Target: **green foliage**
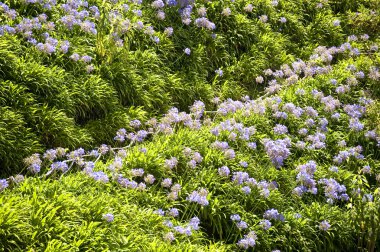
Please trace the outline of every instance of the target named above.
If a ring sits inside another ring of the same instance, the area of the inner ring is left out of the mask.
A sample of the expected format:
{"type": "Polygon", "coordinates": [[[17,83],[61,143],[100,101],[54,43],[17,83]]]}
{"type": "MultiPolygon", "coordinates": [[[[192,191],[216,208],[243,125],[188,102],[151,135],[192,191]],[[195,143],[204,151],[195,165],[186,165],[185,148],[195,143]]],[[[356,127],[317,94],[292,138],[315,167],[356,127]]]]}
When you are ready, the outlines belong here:
{"type": "Polygon", "coordinates": [[[117,99],[115,90],[107,82],[103,80],[98,76],[85,77],[75,79],[71,82],[68,82],[73,84],[68,86],[68,95],[70,99],[74,102],[75,113],[73,113],[75,121],[79,124],[83,124],[91,120],[103,118],[120,107],[117,99]]]}
{"type": "MultiPolygon", "coordinates": [[[[378,1],[335,1],[318,7],[319,1],[305,1],[301,0],[281,1],[274,7],[270,1],[255,1],[252,12],[243,10],[249,2],[241,0],[227,3],[220,1],[194,2],[194,13],[202,6],[207,7],[207,18],[215,23],[216,29],[212,32],[197,27],[193,24],[187,26],[183,24],[176,8],[166,8],[166,19],[159,21],[149,2],[142,4],[143,16],[139,17],[125,11],[115,21],[109,18],[110,9],[122,7],[106,1],[91,3],[99,6],[100,18],[95,20],[97,35],[86,34],[77,26],[70,30],[57,23],[55,29],[49,31],[50,36],[59,40],[70,40],[70,48],[67,54],[60,53],[44,54],[21,37],[7,34],[0,37],[0,79],[2,83],[1,103],[25,117],[25,127],[37,135],[40,146],[46,148],[59,145],[65,147],[98,145],[105,142],[109,143],[117,127],[127,127],[127,118],[134,119],[131,114],[121,115],[121,111],[128,111],[131,106],[139,107],[149,115],[160,115],[173,106],[185,111],[196,100],[203,100],[207,105],[212,97],[238,98],[244,95],[256,96],[266,85],[257,85],[255,79],[266,69],[273,69],[292,62],[297,58],[306,58],[310,56],[315,45],[335,46],[343,43],[346,35],[366,33],[375,37],[379,21],[375,14],[379,9],[378,1]],[[146,26],[151,25],[155,31],[153,35],[161,40],[158,44],[152,41],[152,37],[139,30],[130,27],[120,37],[125,45],[118,47],[112,33],[120,31],[120,24],[124,18],[128,18],[132,25],[140,19],[146,26]],[[69,58],[74,53],[91,56],[94,69],[90,75],[86,71],[86,64],[81,61],[76,62],[69,58]],[[175,33],[169,37],[164,32],[164,28],[172,26],[175,33]],[[227,6],[233,14],[226,16],[220,14],[227,6]],[[265,24],[257,18],[267,14],[268,20],[265,24]],[[343,23],[335,28],[332,23],[337,18],[343,23]],[[214,71],[219,68],[223,70],[223,76],[218,76],[214,71]],[[191,49],[191,55],[186,55],[183,50],[187,47],[191,49]],[[279,19],[284,16],[288,22],[282,24],[279,19]],[[40,115],[53,120],[48,123],[40,115]],[[100,125],[107,125],[100,134],[100,125]],[[54,121],[65,126],[54,126],[54,121]]],[[[32,18],[44,12],[44,8],[38,4],[25,4],[19,1],[5,1],[20,14],[13,22],[1,15],[2,20],[15,24],[23,17],[32,18]]],[[[48,21],[56,22],[64,14],[60,8],[54,7],[47,13],[48,21]]],[[[4,170],[20,171],[11,162],[4,170]]],[[[38,40],[46,27],[35,33],[38,40]]]]}
{"type": "MultiPolygon", "coordinates": [[[[140,18],[131,11],[122,11],[123,2],[91,1],[101,10],[99,19],[93,19],[98,34],[85,33],[79,25],[69,30],[62,23],[63,8],[55,7],[48,11],[39,4],[26,4],[21,1],[5,1],[8,5],[20,14],[13,21],[0,10],[0,21],[13,25],[24,17],[33,18],[45,11],[49,21],[56,21],[56,27],[48,31],[52,38],[71,41],[68,52],[43,53],[24,38],[28,35],[12,35],[5,32],[0,37],[0,174],[6,176],[18,173],[30,175],[23,163],[24,158],[34,153],[42,153],[47,149],[61,147],[72,150],[82,147],[87,151],[101,144],[114,145],[115,132],[123,127],[129,133],[138,131],[129,124],[135,118],[142,122],[141,129],[152,130],[145,124],[151,117],[159,117],[174,106],[185,112],[195,100],[203,101],[206,105],[201,129],[192,129],[179,123],[173,123],[173,134],[149,133],[146,142],[128,144],[124,158],[120,142],[111,151],[96,158],[85,152],[83,160],[70,153],[66,162],[62,156],[57,159],[68,164],[67,171],[53,170],[52,161],[42,155],[42,172],[50,171],[39,177],[27,177],[23,182],[17,181],[17,176],[8,178],[9,189],[0,180],[0,251],[238,251],[236,243],[251,231],[257,234],[255,251],[377,251],[380,246],[380,191],[380,151],[375,140],[368,137],[364,131],[355,132],[349,128],[350,118],[344,111],[343,105],[364,103],[363,97],[375,99],[366,107],[367,112],[361,119],[367,130],[372,129],[380,135],[380,91],[378,78],[371,75],[380,64],[380,54],[371,47],[378,42],[380,5],[377,0],[343,1],[293,0],[274,2],[267,0],[254,1],[252,11],[247,11],[248,1],[195,1],[192,24],[184,25],[176,7],[165,7],[166,19],[159,21],[150,0],[140,6],[129,2],[131,9],[142,8],[143,14],[140,18]],[[310,141],[297,132],[305,126],[306,115],[296,116],[289,112],[287,120],[273,116],[279,109],[278,98],[282,104],[291,103],[302,108],[311,106],[318,111],[318,119],[328,118],[328,127],[325,131],[314,126],[307,126],[309,133],[324,133],[326,148],[297,148],[297,141],[310,141]],[[238,100],[245,96],[259,97],[271,79],[275,79],[283,87],[274,97],[267,94],[252,102],[252,108],[222,115],[215,112],[215,105],[210,101],[215,97],[238,100]],[[264,147],[265,139],[281,139],[286,136],[276,134],[273,129],[278,123],[286,126],[292,139],[291,153],[280,167],[275,167],[264,147]],[[258,144],[253,150],[241,139],[232,140],[230,132],[223,131],[217,137],[209,132],[226,119],[247,126],[255,126],[257,132],[248,140],[258,144]],[[314,177],[318,190],[299,197],[293,191],[299,184],[297,167],[311,160],[318,164],[314,177]],[[316,72],[328,69],[325,74],[296,71],[298,80],[293,82],[279,77],[270,77],[264,70],[287,70],[297,59],[308,60],[316,72]],[[326,202],[326,189],[318,180],[330,178],[345,186],[351,199],[326,202]],[[250,193],[245,193],[241,185],[231,181],[233,174],[242,170],[269,188],[268,196],[259,186],[252,186],[250,193]],[[363,54],[357,55],[353,51],[336,54],[331,62],[315,56],[325,47],[338,46],[348,41],[363,54]],[[312,94],[315,89],[339,99],[341,118],[334,119],[323,103],[312,94]],[[342,139],[348,147],[361,145],[364,158],[350,158],[337,165],[333,157],[343,150],[342,139]],[[194,22],[200,7],[207,7],[207,18],[217,26],[213,31],[198,27],[194,22]],[[192,235],[181,234],[164,222],[170,220],[175,227],[186,227],[190,219],[196,216],[200,218],[200,230],[192,230],[192,235]],[[284,215],[284,220],[271,220],[271,227],[266,231],[260,223],[264,218],[263,213],[273,207],[284,215]],[[207,206],[190,202],[188,196],[201,188],[207,190],[207,206]],[[237,155],[229,159],[223,151],[211,147],[216,140],[228,142],[237,155]],[[182,188],[175,197],[160,182],[169,177],[182,188]],[[203,157],[194,168],[189,161],[195,157],[184,153],[185,146],[203,157]],[[250,228],[242,230],[229,218],[238,213],[250,228]],[[72,59],[73,53],[92,56],[91,63],[72,59]],[[224,165],[229,167],[231,175],[223,178],[217,170],[224,165]],[[350,83],[350,92],[338,94],[336,87],[350,83]],[[175,156],[179,164],[169,169],[165,161],[175,156]],[[171,208],[179,209],[179,218],[171,217],[166,213],[171,208]],[[128,18],[131,26],[122,34],[120,24],[128,18]],[[104,172],[109,182],[96,181],[97,172],[104,172]],[[144,177],[134,176],[131,169],[144,168],[144,177]],[[176,239],[169,243],[165,238],[169,231],[174,233],[176,239]],[[145,181],[147,173],[154,175],[155,182],[151,184],[145,181]],[[326,220],[332,225],[326,231],[319,225],[326,220]],[[114,214],[114,220],[109,222],[103,216],[108,213],[114,214]],[[164,29],[173,26],[174,33],[169,37],[164,29]],[[364,78],[353,79],[359,70],[364,72],[364,78]],[[371,173],[362,172],[363,165],[371,166],[371,173]],[[138,19],[146,25],[140,30],[136,27],[138,19]],[[166,210],[165,217],[154,212],[158,209],[166,210]],[[266,110],[261,112],[255,105],[265,104],[266,110]],[[232,15],[221,14],[227,6],[232,15]],[[346,38],[354,33],[360,38],[358,43],[354,37],[346,38]],[[92,171],[91,163],[84,163],[90,159],[96,163],[92,171]],[[339,171],[332,171],[331,165],[339,166],[339,171]],[[137,188],[125,183],[134,180],[137,188]],[[264,82],[256,81],[257,76],[263,76],[264,82]],[[184,52],[185,48],[191,49],[189,56],[184,52]],[[155,30],[150,34],[149,25],[155,30]],[[305,95],[297,94],[304,89],[305,95]],[[336,86],[330,81],[336,79],[336,86]],[[248,162],[246,167],[240,161],[248,162]]],[[[45,24],[33,34],[42,43],[42,33],[47,30],[45,24]]]]}
{"type": "Polygon", "coordinates": [[[82,129],[76,125],[73,119],[68,117],[64,112],[55,108],[50,108],[46,105],[44,105],[39,107],[35,106],[29,108],[28,114],[25,115],[26,120],[30,126],[29,126],[33,131],[37,133],[40,138],[40,142],[44,144],[46,147],[51,148],[62,146],[66,146],[70,148],[87,147],[91,146],[92,140],[88,132],[84,129],[82,129]]]}
{"type": "MultiPolygon", "coordinates": [[[[146,211],[131,203],[135,197],[141,197],[142,193],[134,195],[125,190],[119,191],[116,196],[113,187],[97,184],[85,177],[73,174],[60,181],[51,181],[47,184],[43,183],[37,179],[31,179],[15,193],[9,201],[7,196],[1,194],[0,201],[3,206],[0,211],[0,238],[3,250],[22,251],[28,250],[41,251],[55,251],[59,250],[74,251],[88,250],[103,251],[128,251],[190,251],[207,250],[207,244],[201,245],[197,242],[193,244],[176,243],[168,248],[161,238],[162,231],[167,228],[162,224],[163,218],[152,213],[154,209],[149,209],[149,205],[144,206],[146,211]],[[103,222],[102,215],[106,212],[116,212],[120,213],[115,216],[115,221],[111,223],[103,222]],[[25,209],[24,204],[29,205],[25,209]]],[[[226,251],[226,249],[217,244],[212,244],[210,251],[226,251]]],[[[160,195],[152,196],[158,199],[160,195]]]]}
{"type": "MultiPolygon", "coordinates": [[[[238,228],[230,218],[231,214],[238,214],[257,235],[255,249],[259,251],[271,251],[278,248],[284,251],[375,251],[379,246],[379,190],[379,179],[374,175],[379,173],[380,154],[375,142],[364,137],[364,132],[354,132],[348,128],[349,118],[339,107],[337,111],[342,112],[340,120],[333,120],[330,113],[311,91],[318,90],[347,104],[354,104],[367,95],[362,89],[370,85],[365,79],[352,86],[349,94],[337,94],[330,80],[334,77],[341,85],[355,74],[346,67],[353,64],[367,72],[377,56],[369,54],[356,57],[342,56],[327,73],[302,78],[292,85],[284,88],[277,94],[283,104],[290,103],[303,108],[311,106],[317,110],[320,118],[329,118],[328,130],[323,132],[326,136],[326,148],[316,150],[291,147],[291,154],[279,169],[271,163],[262,143],[265,138],[276,139],[283,138],[273,133],[273,127],[279,123],[287,126],[293,143],[303,138],[296,132],[305,125],[306,114],[298,118],[290,113],[287,120],[274,118],[271,107],[275,107],[273,96],[265,100],[267,111],[262,113],[247,113],[243,109],[225,116],[205,111],[204,120],[211,119],[210,123],[197,130],[186,128],[179,123],[175,125],[173,134],[154,133],[143,143],[128,146],[120,167],[113,172],[111,167],[115,160],[110,155],[99,158],[93,171],[102,171],[109,175],[110,183],[101,183],[88,176],[88,172],[79,172],[80,166],[75,166],[63,176],[57,171],[48,177],[28,178],[22,183],[13,183],[0,194],[0,201],[4,206],[0,211],[1,242],[5,250],[20,251],[26,250],[45,251],[63,250],[132,251],[237,251],[236,243],[248,232],[238,228]],[[301,198],[293,193],[294,188],[299,185],[297,167],[313,159],[318,165],[313,179],[332,178],[346,187],[350,198],[348,202],[336,200],[331,204],[326,202],[326,188],[319,184],[317,194],[305,193],[301,198]],[[270,189],[269,197],[265,197],[259,187],[252,187],[251,194],[244,194],[242,186],[230,181],[231,177],[221,177],[217,169],[224,165],[228,166],[232,173],[240,171],[246,172],[259,183],[276,181],[277,186],[270,189]],[[217,136],[210,133],[211,129],[225,120],[233,120],[246,126],[254,125],[257,131],[249,140],[257,143],[257,149],[250,149],[242,138],[232,142],[228,131],[223,131],[217,136]],[[345,139],[347,146],[362,145],[365,159],[351,159],[339,165],[339,172],[330,171],[335,155],[344,149],[337,144],[345,139]],[[121,185],[120,176],[139,183],[144,181],[144,177],[133,177],[131,171],[136,168],[144,168],[145,174],[153,174],[156,181],[143,190],[129,188],[121,185]],[[181,235],[163,223],[170,219],[174,226],[184,226],[194,215],[200,218],[200,231],[193,230],[192,236],[181,235]],[[271,220],[271,228],[265,231],[261,226],[264,211],[274,208],[284,215],[285,221],[271,220]],[[188,201],[188,195],[200,188],[207,188],[209,205],[204,206],[188,201]],[[176,201],[169,198],[170,189],[160,186],[165,177],[182,186],[176,201]],[[227,158],[223,152],[210,146],[216,141],[227,141],[236,154],[234,159],[227,158]],[[199,153],[204,159],[192,169],[187,162],[192,158],[183,153],[186,146],[199,153]],[[179,209],[179,218],[161,216],[153,212],[159,209],[167,210],[173,207],[179,209]],[[175,156],[179,163],[171,169],[165,166],[165,160],[175,156]],[[163,238],[170,231],[174,232],[176,240],[170,243],[163,238]],[[363,174],[360,168],[369,163],[372,174],[363,174]],[[332,226],[326,231],[321,230],[320,225],[326,219],[332,226]],[[108,222],[103,219],[105,213],[114,214],[114,221],[108,222]],[[239,161],[247,161],[248,167],[241,167],[239,161]],[[296,94],[298,89],[304,89],[305,95],[296,94]],[[373,200],[366,200],[368,192],[373,195],[373,200]]],[[[106,134],[128,124],[133,117],[147,122],[148,114],[139,107],[132,107],[107,114],[105,118],[90,120],[84,125],[85,133],[94,132],[89,138],[96,140],[107,139],[106,143],[112,143],[113,134],[106,134]]],[[[41,118],[34,123],[42,122],[38,129],[63,134],[63,130],[47,123],[48,121],[63,120],[56,125],[66,124],[65,129],[80,131],[59,109],[50,115],[45,107],[38,108],[29,118],[41,118]]],[[[374,101],[361,121],[370,129],[378,129],[379,116],[378,101],[374,101]]],[[[232,92],[237,88],[216,78],[212,85],[231,97],[239,95],[232,92]]],[[[12,90],[15,98],[26,90],[7,81],[9,88],[3,88],[4,97],[12,90]]],[[[18,107],[33,101],[33,95],[16,104],[2,97],[3,104],[18,107]]],[[[68,139],[75,145],[77,141],[83,145],[84,140],[68,139]]],[[[135,129],[127,125],[126,130],[132,133],[135,129]]],[[[51,161],[44,161],[44,167],[50,166],[51,161]]],[[[367,46],[358,42],[355,46],[367,46]]]]}
{"type": "Polygon", "coordinates": [[[9,173],[13,172],[12,167],[17,167],[20,171],[23,167],[22,162],[23,158],[33,153],[41,151],[42,147],[38,140],[38,136],[29,128],[28,128],[24,118],[20,113],[13,111],[8,107],[0,107],[0,164],[4,172],[9,173]]]}
{"type": "Polygon", "coordinates": [[[91,134],[91,138],[97,143],[113,144],[114,142],[115,133],[118,129],[123,128],[129,129],[129,122],[133,119],[138,119],[142,121],[146,121],[147,119],[146,112],[141,109],[142,108],[129,107],[129,109],[122,109],[111,112],[107,114],[105,118],[90,121],[83,127],[91,134]]]}

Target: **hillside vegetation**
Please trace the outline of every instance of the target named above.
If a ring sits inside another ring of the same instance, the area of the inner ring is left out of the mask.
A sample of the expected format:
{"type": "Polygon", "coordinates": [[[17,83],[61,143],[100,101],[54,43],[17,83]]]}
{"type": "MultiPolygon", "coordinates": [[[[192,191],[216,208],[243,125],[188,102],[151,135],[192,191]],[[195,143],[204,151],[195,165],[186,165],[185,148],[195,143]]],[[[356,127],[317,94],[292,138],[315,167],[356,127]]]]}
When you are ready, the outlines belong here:
{"type": "Polygon", "coordinates": [[[56,147],[73,148],[90,148],[104,143],[112,144],[114,133],[133,119],[143,120],[164,113],[173,106],[185,111],[196,100],[201,100],[208,105],[213,97],[238,99],[245,95],[256,96],[267,82],[258,83],[254,80],[266,69],[277,69],[284,64],[289,64],[298,59],[307,59],[317,46],[338,46],[347,41],[347,36],[368,34],[372,41],[378,35],[380,19],[378,13],[380,7],[378,1],[305,1],[301,0],[273,1],[184,1],[137,1],[82,1],[18,0],[4,2],[0,8],[0,82],[0,104],[2,108],[0,129],[0,167],[3,174],[13,174],[23,168],[22,159],[33,153],[56,147]]]}
{"type": "Polygon", "coordinates": [[[0,162],[5,179],[0,179],[0,251],[345,251],[376,251],[380,249],[380,97],[379,4],[375,1],[245,1],[156,1],[142,2],[86,2],[14,1],[0,4],[1,19],[5,25],[0,27],[0,104],[0,162]]]}

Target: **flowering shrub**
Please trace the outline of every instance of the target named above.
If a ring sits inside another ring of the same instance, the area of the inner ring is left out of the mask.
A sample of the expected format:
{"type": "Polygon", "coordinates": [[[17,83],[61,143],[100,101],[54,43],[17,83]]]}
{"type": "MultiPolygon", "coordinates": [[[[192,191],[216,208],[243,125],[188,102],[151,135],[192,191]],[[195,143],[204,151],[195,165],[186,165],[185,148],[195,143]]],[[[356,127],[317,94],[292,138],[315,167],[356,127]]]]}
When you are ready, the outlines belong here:
{"type": "Polygon", "coordinates": [[[0,241],[5,250],[43,250],[66,251],[74,250],[147,251],[231,251],[249,249],[261,251],[298,251],[307,248],[314,251],[349,251],[367,247],[371,252],[379,248],[379,160],[380,154],[378,84],[379,76],[377,36],[365,34],[369,28],[365,25],[346,24],[365,15],[373,18],[369,25],[377,20],[369,11],[375,4],[368,0],[363,6],[319,1],[306,6],[295,0],[253,3],[233,1],[132,1],[128,2],[44,1],[8,2],[0,4],[0,63],[1,67],[0,108],[0,160],[2,169],[10,174],[0,179],[0,223],[2,234],[0,241]],[[24,163],[18,176],[11,166],[19,160],[24,163]],[[321,44],[312,51],[310,44],[321,44]]]}

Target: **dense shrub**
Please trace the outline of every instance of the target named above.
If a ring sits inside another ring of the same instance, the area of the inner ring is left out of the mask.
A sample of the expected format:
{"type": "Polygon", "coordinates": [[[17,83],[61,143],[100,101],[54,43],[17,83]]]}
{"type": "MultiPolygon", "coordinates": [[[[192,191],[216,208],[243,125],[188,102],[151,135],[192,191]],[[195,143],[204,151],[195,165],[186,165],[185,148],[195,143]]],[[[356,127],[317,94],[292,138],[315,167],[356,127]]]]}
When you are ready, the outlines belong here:
{"type": "Polygon", "coordinates": [[[255,100],[245,96],[240,100],[214,100],[208,106],[197,100],[189,109],[190,113],[180,112],[175,108],[170,109],[161,119],[150,119],[144,111],[136,108],[111,114],[116,120],[108,125],[101,119],[91,121],[84,126],[88,132],[100,132],[91,137],[112,140],[108,132],[124,125],[128,126],[118,130],[112,147],[107,144],[86,152],[82,147],[70,152],[62,148],[50,149],[41,155],[35,154],[25,160],[28,167],[28,177],[16,176],[0,181],[1,191],[0,201],[4,202],[0,216],[1,242],[6,250],[77,250],[182,251],[186,250],[205,251],[227,251],[248,249],[262,251],[280,250],[285,251],[376,251],[380,245],[378,224],[380,220],[379,196],[380,138],[378,101],[368,89],[376,89],[372,86],[380,77],[373,64],[379,53],[366,53],[367,42],[354,42],[349,49],[344,43],[339,49],[318,47],[309,61],[294,61],[291,68],[281,65],[282,71],[296,73],[299,79],[294,82],[286,76],[280,77],[276,70],[266,76],[271,84],[265,90],[265,94],[255,100]],[[334,64],[323,63],[327,53],[334,58],[334,64]],[[354,55],[356,49],[363,51],[362,55],[354,55]],[[33,177],[33,173],[44,174],[39,178],[33,177]],[[142,123],[134,118],[143,118],[146,123],[142,123]]]}
{"type": "MultiPolygon", "coordinates": [[[[255,78],[268,68],[277,68],[296,59],[309,57],[316,45],[336,46],[344,42],[347,35],[368,33],[371,38],[376,35],[378,20],[375,13],[380,9],[377,1],[338,1],[329,4],[324,2],[295,0],[287,1],[257,1],[253,3],[241,0],[232,2],[214,1],[192,1],[192,14],[179,14],[186,6],[182,1],[177,5],[167,4],[158,10],[153,7],[153,1],[111,2],[61,2],[57,3],[48,1],[43,2],[5,1],[1,8],[0,53],[0,77],[3,83],[10,81],[15,85],[24,87],[25,99],[33,98],[25,108],[13,103],[8,107],[19,110],[27,122],[24,126],[37,134],[41,147],[46,148],[59,144],[65,147],[76,146],[80,143],[74,139],[83,140],[83,147],[108,142],[115,128],[107,127],[111,131],[100,134],[92,127],[85,127],[98,122],[113,125],[118,111],[127,111],[130,106],[139,107],[150,115],[160,115],[174,105],[184,111],[195,100],[202,100],[207,103],[214,96],[237,99],[244,94],[256,96],[266,84],[257,85],[255,78]],[[37,117],[31,118],[36,110],[53,115],[59,110],[55,121],[62,121],[62,125],[67,125],[68,121],[64,117],[71,120],[72,127],[82,130],[69,130],[66,140],[56,131],[47,132],[48,126],[44,130],[45,137],[33,124],[42,124],[37,117]],[[166,18],[160,21],[157,11],[164,11],[166,18]],[[73,12],[77,16],[72,27],[70,22],[73,12]],[[209,19],[202,22],[195,20],[203,15],[209,19]],[[186,26],[186,18],[191,18],[193,22],[186,26]],[[185,47],[190,49],[190,56],[184,52],[185,47]],[[334,26],[335,20],[339,20],[341,24],[334,26]],[[206,7],[206,14],[203,13],[202,7],[206,7]],[[172,27],[173,33],[169,32],[168,27],[172,27]]],[[[10,155],[3,155],[2,169],[19,171],[20,163],[7,160],[10,155]]],[[[17,161],[25,158],[20,151],[17,161]]]]}
{"type": "Polygon", "coordinates": [[[0,158],[0,171],[6,178],[0,180],[0,251],[282,251],[377,251],[380,247],[380,108],[379,95],[380,65],[378,29],[380,6],[376,0],[350,1],[289,0],[229,1],[119,1],[75,1],[60,2],[46,1],[9,1],[0,4],[0,158]]]}

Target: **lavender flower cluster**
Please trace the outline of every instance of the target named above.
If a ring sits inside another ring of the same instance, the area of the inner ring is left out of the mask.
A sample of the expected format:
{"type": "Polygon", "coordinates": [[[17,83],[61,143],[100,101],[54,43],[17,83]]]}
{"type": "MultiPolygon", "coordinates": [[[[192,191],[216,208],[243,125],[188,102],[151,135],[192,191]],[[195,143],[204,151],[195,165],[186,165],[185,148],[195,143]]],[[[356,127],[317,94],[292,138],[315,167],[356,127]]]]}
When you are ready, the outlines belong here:
{"type": "Polygon", "coordinates": [[[199,190],[196,190],[189,194],[186,200],[190,202],[194,202],[197,203],[202,206],[206,206],[210,203],[209,202],[207,199],[208,195],[208,191],[204,188],[200,188],[199,190]]]}
{"type": "Polygon", "coordinates": [[[256,133],[256,128],[253,126],[246,127],[241,123],[237,123],[235,120],[231,119],[232,120],[227,120],[222,122],[218,125],[211,129],[211,133],[216,136],[218,136],[223,133],[228,134],[228,139],[231,141],[236,141],[237,137],[242,140],[244,141],[248,141],[251,137],[253,135],[256,133]]]}
{"type": "Polygon", "coordinates": [[[114,140],[121,142],[123,142],[127,139],[132,142],[142,142],[148,137],[149,133],[148,131],[144,130],[140,130],[136,132],[132,132],[128,133],[127,132],[124,128],[118,130],[115,137],[114,136],[114,140]]]}
{"type": "Polygon", "coordinates": [[[198,152],[192,150],[191,148],[185,147],[183,151],[183,153],[186,159],[188,160],[187,165],[188,167],[193,169],[199,164],[203,161],[203,159],[202,155],[198,152]]]}
{"type": "Polygon", "coordinates": [[[273,209],[268,209],[270,210],[265,211],[264,216],[263,214],[264,219],[271,220],[278,220],[283,222],[284,220],[285,222],[285,217],[281,214],[277,211],[279,210],[273,209]]]}
{"type": "Polygon", "coordinates": [[[267,139],[263,139],[263,142],[265,150],[267,154],[270,158],[273,164],[276,168],[280,168],[284,163],[285,159],[288,158],[291,153],[289,148],[291,145],[291,141],[288,137],[284,139],[275,140],[267,139]]]}
{"type": "MultiPolygon", "coordinates": [[[[237,185],[246,185],[241,188],[241,189],[244,194],[250,194],[252,189],[256,189],[259,191],[260,195],[266,198],[269,197],[270,193],[270,189],[276,188],[273,183],[268,183],[267,181],[263,180],[259,182],[256,181],[256,179],[250,177],[248,173],[239,171],[238,172],[234,172],[232,177],[231,179],[232,183],[236,184],[237,185]]],[[[219,176],[224,177],[229,177],[230,171],[228,167],[227,166],[223,166],[218,169],[219,176]]]]}
{"type": "Polygon", "coordinates": [[[297,178],[297,182],[301,184],[295,188],[294,187],[293,193],[301,197],[304,193],[309,192],[313,194],[317,194],[316,182],[314,179],[314,174],[316,171],[317,165],[315,161],[311,160],[306,163],[307,164],[299,165],[296,170],[298,171],[297,178]]]}
{"type": "Polygon", "coordinates": [[[248,234],[244,235],[243,239],[239,240],[237,244],[238,246],[239,247],[243,249],[247,249],[251,247],[253,248],[256,244],[257,236],[255,232],[254,231],[250,231],[248,234]]]}
{"type": "MultiPolygon", "coordinates": [[[[191,236],[193,233],[191,232],[199,230],[200,219],[198,217],[194,217],[190,219],[188,223],[182,226],[183,225],[174,226],[174,225],[170,220],[166,220],[163,224],[170,228],[173,229],[174,232],[181,235],[191,236]]],[[[164,240],[171,242],[175,240],[175,236],[173,232],[169,231],[171,232],[167,232],[164,236],[164,240]]]]}
{"type": "Polygon", "coordinates": [[[362,146],[357,146],[347,149],[348,150],[339,151],[338,155],[334,156],[333,161],[338,164],[341,164],[346,161],[351,157],[352,157],[360,160],[365,158],[364,157],[361,153],[362,151],[362,146]]]}
{"type": "Polygon", "coordinates": [[[245,221],[241,220],[241,219],[240,215],[236,214],[234,214],[230,216],[230,218],[234,223],[235,221],[236,227],[240,230],[246,229],[248,228],[248,224],[245,221]]]}
{"type": "Polygon", "coordinates": [[[327,179],[326,178],[319,180],[319,182],[317,183],[324,185],[325,196],[327,197],[327,202],[332,205],[335,200],[340,200],[348,201],[349,197],[346,192],[346,188],[345,186],[340,184],[334,179],[331,178],[327,179]]]}

